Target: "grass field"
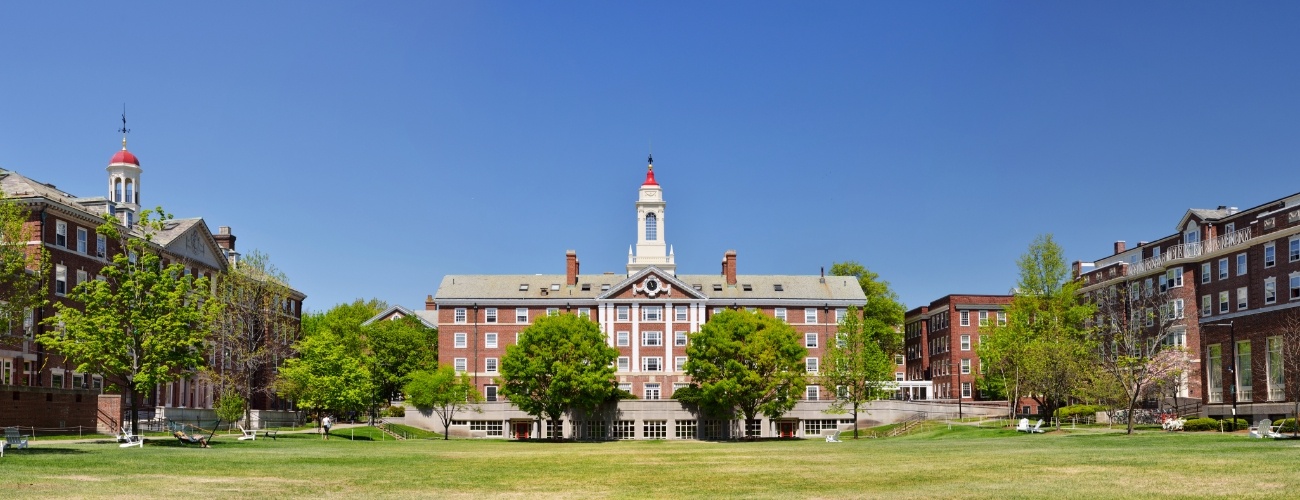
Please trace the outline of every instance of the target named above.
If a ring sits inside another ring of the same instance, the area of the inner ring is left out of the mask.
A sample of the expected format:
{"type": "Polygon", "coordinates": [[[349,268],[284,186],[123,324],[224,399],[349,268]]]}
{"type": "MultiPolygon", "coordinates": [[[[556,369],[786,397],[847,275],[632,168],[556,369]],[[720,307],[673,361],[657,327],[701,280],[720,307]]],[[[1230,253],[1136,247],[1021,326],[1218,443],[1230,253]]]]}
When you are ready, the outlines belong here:
{"type": "Polygon", "coordinates": [[[0,495],[7,498],[50,497],[447,497],[458,498],[645,497],[798,498],[811,497],[975,498],[1222,497],[1296,498],[1300,493],[1300,440],[1257,440],[1239,434],[1146,432],[1131,437],[1096,429],[1028,436],[1007,429],[951,428],[940,427],[904,437],[827,443],[815,440],[742,442],[638,441],[595,443],[548,443],[466,440],[415,439],[406,441],[348,440],[349,429],[337,429],[329,442],[308,434],[287,434],[276,440],[239,441],[220,436],[211,449],[181,446],[174,440],[155,440],[140,448],[120,449],[114,444],[43,443],[27,450],[10,450],[0,461],[0,495]]]}

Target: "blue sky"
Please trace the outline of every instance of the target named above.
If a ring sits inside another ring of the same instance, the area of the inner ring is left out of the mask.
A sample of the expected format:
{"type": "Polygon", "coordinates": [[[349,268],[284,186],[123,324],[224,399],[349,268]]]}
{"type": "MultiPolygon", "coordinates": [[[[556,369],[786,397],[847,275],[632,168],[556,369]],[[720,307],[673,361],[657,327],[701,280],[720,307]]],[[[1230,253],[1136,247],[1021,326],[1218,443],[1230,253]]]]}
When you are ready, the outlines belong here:
{"type": "Polygon", "coordinates": [[[1071,261],[1104,258],[1115,240],[1148,240],[1169,234],[1187,207],[1251,206],[1300,191],[1295,166],[1299,158],[1300,4],[1180,2],[375,2],[65,3],[23,2],[0,6],[0,166],[86,197],[103,194],[106,162],[117,148],[120,106],[127,103],[131,150],[142,159],[144,203],[234,228],[240,250],[267,252],[316,311],[363,296],[418,308],[446,274],[563,273],[565,249],[577,249],[584,273],[623,272],[635,227],[633,204],[651,142],[668,207],[664,230],[683,274],[716,273],[724,250],[736,249],[740,274],[813,274],[837,260],[858,260],[890,281],[909,308],[950,293],[1005,293],[1016,281],[1015,261],[1037,234],[1054,233],[1071,261]]]}

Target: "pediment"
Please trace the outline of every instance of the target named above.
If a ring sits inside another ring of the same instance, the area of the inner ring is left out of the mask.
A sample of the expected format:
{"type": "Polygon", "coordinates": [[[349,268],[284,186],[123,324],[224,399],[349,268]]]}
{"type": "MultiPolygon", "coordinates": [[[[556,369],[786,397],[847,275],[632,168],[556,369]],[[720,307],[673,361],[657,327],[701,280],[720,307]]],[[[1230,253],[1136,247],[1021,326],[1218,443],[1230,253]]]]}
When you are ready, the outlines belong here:
{"type": "Polygon", "coordinates": [[[192,224],[182,232],[169,240],[164,246],[165,252],[179,259],[217,270],[224,270],[226,266],[226,261],[204,221],[200,220],[196,223],[192,224]]]}
{"type": "Polygon", "coordinates": [[[694,289],[688,284],[678,279],[671,274],[651,265],[614,285],[606,292],[598,296],[596,300],[625,299],[696,299],[708,299],[704,294],[694,289]]]}

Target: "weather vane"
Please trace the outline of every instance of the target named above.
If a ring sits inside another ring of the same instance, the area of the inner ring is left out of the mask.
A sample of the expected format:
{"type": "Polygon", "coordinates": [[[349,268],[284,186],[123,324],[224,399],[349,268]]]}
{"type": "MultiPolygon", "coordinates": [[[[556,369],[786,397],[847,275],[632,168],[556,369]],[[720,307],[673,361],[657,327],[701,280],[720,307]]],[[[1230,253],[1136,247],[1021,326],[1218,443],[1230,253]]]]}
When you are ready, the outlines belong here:
{"type": "Polygon", "coordinates": [[[125,112],[125,103],[123,106],[123,112],[121,116],[122,124],[122,128],[117,130],[123,134],[123,147],[125,150],[127,139],[127,135],[130,131],[127,127],[126,115],[125,112]]]}

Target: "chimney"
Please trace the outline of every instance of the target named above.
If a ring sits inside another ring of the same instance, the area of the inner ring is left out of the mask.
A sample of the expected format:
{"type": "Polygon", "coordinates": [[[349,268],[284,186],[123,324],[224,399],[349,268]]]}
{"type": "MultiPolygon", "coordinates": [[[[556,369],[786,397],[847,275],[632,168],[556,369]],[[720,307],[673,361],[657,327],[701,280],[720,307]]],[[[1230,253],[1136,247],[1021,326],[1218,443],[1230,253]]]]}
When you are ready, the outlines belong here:
{"type": "Polygon", "coordinates": [[[724,258],[722,264],[722,273],[726,278],[726,283],[733,286],[737,284],[736,269],[736,250],[727,250],[724,255],[724,258]]]}
{"type": "Polygon", "coordinates": [[[218,234],[214,235],[214,239],[220,248],[231,251],[235,251],[235,244],[236,236],[232,235],[230,226],[220,226],[218,229],[218,234]]]}
{"type": "Polygon", "coordinates": [[[1124,252],[1126,249],[1126,242],[1123,240],[1119,240],[1114,243],[1114,253],[1117,254],[1124,252]]]}
{"type": "MultiPolygon", "coordinates": [[[[1081,277],[1082,271],[1082,265],[1081,261],[1074,261],[1071,265],[1071,271],[1072,279],[1077,279],[1081,277]]],[[[1123,242],[1117,242],[1116,244],[1117,248],[1122,248],[1123,242]]]]}
{"type": "Polygon", "coordinates": [[[579,262],[576,256],[576,251],[572,250],[566,250],[566,284],[570,286],[576,285],[578,281],[579,271],[579,262]]]}
{"type": "Polygon", "coordinates": [[[433,295],[429,294],[426,299],[425,304],[425,310],[436,310],[437,307],[434,301],[433,295]]]}

